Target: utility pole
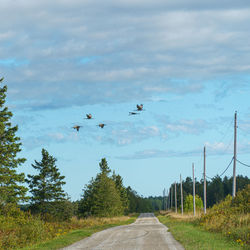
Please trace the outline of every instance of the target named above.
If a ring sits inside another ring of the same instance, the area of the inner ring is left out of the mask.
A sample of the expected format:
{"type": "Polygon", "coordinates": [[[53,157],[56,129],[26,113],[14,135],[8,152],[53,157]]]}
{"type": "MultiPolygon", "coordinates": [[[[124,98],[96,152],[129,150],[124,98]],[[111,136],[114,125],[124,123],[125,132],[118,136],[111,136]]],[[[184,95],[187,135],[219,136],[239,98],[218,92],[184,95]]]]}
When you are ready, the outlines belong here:
{"type": "Polygon", "coordinates": [[[171,206],[170,208],[171,205],[170,202],[171,188],[169,188],[168,200],[169,200],[168,206],[168,210],[170,210],[171,206]]]}
{"type": "Polygon", "coordinates": [[[195,217],[195,183],[194,168],[194,163],[192,164],[193,176],[193,213],[195,217]]]}
{"type": "Polygon", "coordinates": [[[237,149],[236,151],[237,147],[237,111],[235,112],[234,125],[234,156],[233,173],[233,180],[232,197],[234,198],[236,194],[236,167],[237,153],[237,149]]]}
{"type": "Polygon", "coordinates": [[[163,193],[163,210],[166,210],[164,208],[165,208],[164,204],[165,200],[164,196],[165,198],[165,189],[164,187],[163,193]]]}
{"type": "Polygon", "coordinates": [[[172,211],[173,203],[173,188],[171,183],[171,209],[172,211]]]}
{"type": "Polygon", "coordinates": [[[166,209],[164,210],[168,210],[168,189],[167,191],[166,198],[166,202],[165,203],[166,209]]]}
{"type": "Polygon", "coordinates": [[[175,213],[177,213],[177,192],[176,181],[175,184],[175,213]]]}
{"type": "Polygon", "coordinates": [[[180,174],[180,180],[181,194],[181,212],[183,216],[183,194],[182,183],[182,179],[180,174]]]}
{"type": "Polygon", "coordinates": [[[204,214],[206,214],[206,148],[204,145],[204,214]]]}

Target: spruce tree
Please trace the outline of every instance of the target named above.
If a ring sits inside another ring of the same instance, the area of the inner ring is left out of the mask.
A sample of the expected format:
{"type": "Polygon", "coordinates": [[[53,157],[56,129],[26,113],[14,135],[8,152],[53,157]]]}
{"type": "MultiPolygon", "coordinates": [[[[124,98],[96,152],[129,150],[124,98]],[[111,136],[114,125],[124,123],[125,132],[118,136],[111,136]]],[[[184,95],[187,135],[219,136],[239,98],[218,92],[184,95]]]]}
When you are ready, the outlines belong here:
{"type": "Polygon", "coordinates": [[[35,160],[35,164],[31,166],[39,172],[37,175],[28,175],[27,181],[29,185],[31,194],[32,194],[31,200],[35,209],[38,209],[39,212],[43,213],[47,212],[48,204],[52,202],[64,201],[66,195],[62,187],[66,183],[62,180],[66,177],[65,176],[61,176],[58,169],[55,164],[57,159],[52,156],[44,149],[42,149],[42,158],[41,163],[35,160]]]}
{"type": "Polygon", "coordinates": [[[116,175],[114,170],[112,177],[112,178],[115,183],[116,188],[118,191],[120,195],[120,197],[124,211],[127,213],[128,213],[129,203],[127,191],[123,184],[123,180],[121,176],[120,175],[116,175]]]}
{"type": "Polygon", "coordinates": [[[120,215],[122,214],[124,210],[120,195],[120,194],[113,179],[108,175],[111,171],[109,167],[105,158],[103,158],[99,164],[101,173],[97,174],[96,178],[91,180],[89,184],[85,186],[82,202],[81,200],[79,209],[81,213],[85,216],[92,215],[96,216],[105,217],[120,215]]]}
{"type": "MultiPolygon", "coordinates": [[[[26,158],[17,158],[17,153],[21,151],[21,147],[20,138],[15,135],[18,130],[18,126],[12,126],[10,120],[13,115],[8,109],[5,105],[6,94],[7,90],[7,85],[3,86],[0,86],[0,204],[13,203],[17,203],[22,200],[26,199],[25,195],[28,189],[22,185],[25,181],[25,177],[24,173],[17,173],[16,169],[23,163],[25,162],[26,158]]],[[[0,85],[3,81],[3,78],[0,79],[0,85]]]]}

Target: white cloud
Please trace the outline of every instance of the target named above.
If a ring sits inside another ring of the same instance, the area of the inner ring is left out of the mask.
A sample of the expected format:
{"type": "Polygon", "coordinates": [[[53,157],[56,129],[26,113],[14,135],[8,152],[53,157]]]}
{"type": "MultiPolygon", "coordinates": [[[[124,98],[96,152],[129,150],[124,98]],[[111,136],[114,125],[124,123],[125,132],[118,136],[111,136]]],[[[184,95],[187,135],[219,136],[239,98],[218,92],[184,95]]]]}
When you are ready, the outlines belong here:
{"type": "MultiPolygon", "coordinates": [[[[250,4],[245,1],[187,1],[133,1],[82,1],[78,0],[70,1],[25,1],[21,0],[13,1],[2,0],[0,13],[2,20],[9,20],[0,24],[0,59],[9,60],[14,57],[17,61],[26,61],[30,64],[23,64],[18,67],[12,68],[0,65],[1,74],[5,76],[7,84],[13,89],[19,89],[10,95],[11,99],[23,101],[37,102],[36,108],[55,108],[92,103],[124,102],[139,99],[147,100],[157,93],[174,93],[180,95],[187,93],[198,93],[203,90],[205,83],[195,83],[195,80],[210,79],[228,74],[232,75],[242,73],[248,74],[250,62],[248,55],[250,51],[249,23],[250,19],[250,4]],[[79,64],[80,58],[98,58],[87,63],[79,64]],[[174,79],[183,79],[178,84],[174,79]],[[65,102],[65,92],[67,96],[65,102]]],[[[238,84],[237,79],[233,79],[233,84],[238,84]]]]}

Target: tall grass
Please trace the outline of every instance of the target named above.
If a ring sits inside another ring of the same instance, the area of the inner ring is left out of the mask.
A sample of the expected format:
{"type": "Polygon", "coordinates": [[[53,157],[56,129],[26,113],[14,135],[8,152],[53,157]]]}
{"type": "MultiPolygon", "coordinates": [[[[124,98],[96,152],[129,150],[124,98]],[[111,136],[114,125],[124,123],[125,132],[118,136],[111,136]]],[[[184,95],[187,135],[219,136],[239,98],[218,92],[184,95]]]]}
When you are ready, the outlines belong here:
{"type": "Polygon", "coordinates": [[[220,232],[229,237],[243,246],[246,245],[250,245],[250,186],[249,184],[246,188],[241,191],[239,191],[233,200],[231,196],[227,196],[225,200],[222,202],[213,206],[211,209],[209,209],[206,215],[202,215],[200,219],[197,222],[206,229],[210,231],[216,232],[220,232]]]}
{"type": "Polygon", "coordinates": [[[69,221],[65,222],[46,222],[42,220],[39,216],[34,216],[27,212],[22,212],[19,208],[12,206],[6,206],[0,208],[0,249],[13,249],[22,248],[27,246],[31,246],[38,243],[47,241],[66,234],[72,230],[97,226],[109,224],[113,224],[118,222],[125,221],[130,218],[126,216],[110,218],[95,218],[81,219],[73,218],[69,221]]]}
{"type": "MultiPolygon", "coordinates": [[[[160,215],[164,215],[164,217],[159,217],[163,220],[169,218],[168,223],[172,223],[172,226],[183,223],[189,223],[194,226],[198,226],[197,228],[205,229],[206,231],[215,232],[221,234],[232,240],[239,245],[244,247],[250,249],[250,184],[244,190],[239,191],[234,199],[229,195],[225,198],[225,200],[213,206],[212,208],[208,209],[206,215],[202,212],[197,213],[195,218],[192,213],[185,213],[182,216],[180,213],[166,212],[161,211],[160,215]]],[[[185,237],[189,237],[187,234],[185,237]]]]}

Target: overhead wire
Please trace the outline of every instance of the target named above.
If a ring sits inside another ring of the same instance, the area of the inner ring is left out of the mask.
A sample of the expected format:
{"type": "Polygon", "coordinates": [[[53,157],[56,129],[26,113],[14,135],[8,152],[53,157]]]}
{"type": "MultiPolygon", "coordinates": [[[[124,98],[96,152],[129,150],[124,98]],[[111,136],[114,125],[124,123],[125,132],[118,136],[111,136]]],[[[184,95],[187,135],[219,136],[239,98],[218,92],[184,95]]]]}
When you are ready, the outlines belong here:
{"type": "Polygon", "coordinates": [[[250,165],[246,164],[242,162],[237,159],[236,160],[236,161],[243,165],[247,167],[250,167],[250,165]]]}
{"type": "MultiPolygon", "coordinates": [[[[228,169],[232,163],[234,158],[233,156],[230,162],[224,171],[219,175],[217,174],[220,178],[228,169]]],[[[213,178],[210,177],[206,175],[206,177],[212,180],[213,178]]]]}
{"type": "Polygon", "coordinates": [[[233,161],[234,157],[233,156],[229,164],[226,169],[222,172],[223,173],[218,176],[221,177],[228,169],[233,161]]]}
{"type": "Polygon", "coordinates": [[[229,124],[227,128],[226,129],[226,130],[223,134],[223,135],[220,140],[216,143],[215,142],[215,146],[219,145],[224,139],[228,134],[229,128],[231,128],[231,127],[233,123],[234,119],[233,117],[229,124]]]}

